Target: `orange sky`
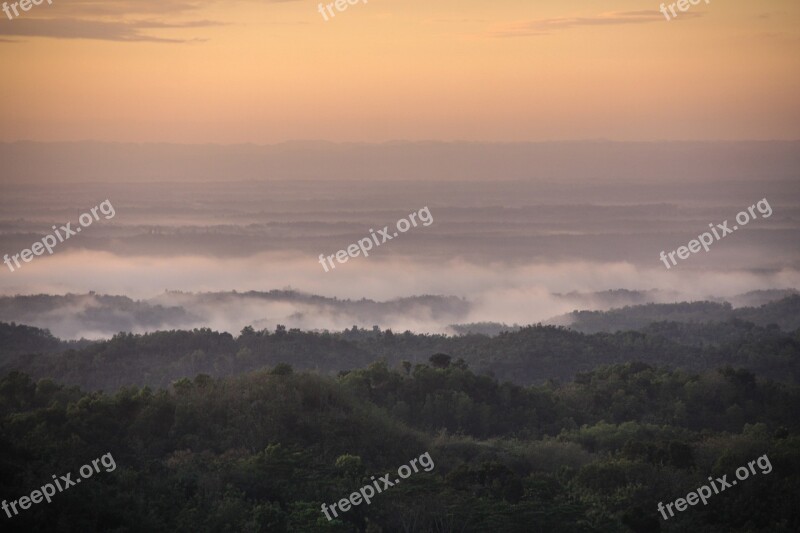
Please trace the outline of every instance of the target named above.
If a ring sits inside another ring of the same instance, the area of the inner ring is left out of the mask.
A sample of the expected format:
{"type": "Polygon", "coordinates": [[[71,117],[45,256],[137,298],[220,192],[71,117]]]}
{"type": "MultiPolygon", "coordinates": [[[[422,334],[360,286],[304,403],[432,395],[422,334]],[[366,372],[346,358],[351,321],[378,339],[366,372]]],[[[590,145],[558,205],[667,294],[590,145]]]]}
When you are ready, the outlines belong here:
{"type": "Polygon", "coordinates": [[[336,141],[441,140],[515,141],[606,138],[616,140],[707,139],[800,139],[800,3],[796,0],[714,0],[694,6],[668,23],[658,9],[660,2],[623,0],[374,0],[355,4],[325,23],[314,1],[104,0],[47,0],[11,21],[0,11],[0,140],[74,140],[265,143],[296,139],[324,139],[336,141]]]}

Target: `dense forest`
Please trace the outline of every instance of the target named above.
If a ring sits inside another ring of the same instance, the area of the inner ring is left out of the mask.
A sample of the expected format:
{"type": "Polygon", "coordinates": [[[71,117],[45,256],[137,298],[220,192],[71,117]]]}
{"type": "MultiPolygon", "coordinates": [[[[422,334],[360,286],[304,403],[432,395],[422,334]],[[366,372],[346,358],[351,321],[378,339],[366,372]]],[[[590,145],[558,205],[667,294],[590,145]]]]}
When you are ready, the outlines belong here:
{"type": "MultiPolygon", "coordinates": [[[[207,329],[117,335],[106,341],[61,341],[44,329],[0,322],[0,497],[10,502],[32,493],[55,475],[73,471],[108,453],[117,466],[14,516],[1,512],[3,531],[110,532],[342,532],[366,533],[459,532],[792,532],[800,530],[800,350],[800,329],[788,329],[798,317],[795,296],[745,312],[718,303],[673,304],[671,308],[640,306],[655,319],[632,330],[586,333],[562,327],[535,325],[497,334],[427,335],[355,327],[341,332],[310,332],[278,326],[273,332],[246,327],[236,336],[207,329]],[[686,496],[712,476],[732,478],[737,468],[766,455],[773,470],[758,474],[666,521],[656,507],[686,496]],[[434,465],[329,521],[321,510],[427,452],[434,465]],[[697,320],[711,309],[729,310],[717,320],[697,320]]],[[[625,309],[590,315],[595,324],[613,324],[634,312],[625,309]]]]}
{"type": "Polygon", "coordinates": [[[52,474],[74,471],[94,458],[111,452],[118,466],[11,518],[3,517],[3,531],[28,531],[413,532],[637,532],[641,531],[794,532],[800,528],[800,511],[795,503],[800,486],[800,388],[761,379],[746,371],[729,368],[695,374],[632,363],[598,368],[564,384],[551,383],[528,388],[477,375],[445,354],[434,354],[429,363],[392,369],[382,362],[333,377],[296,372],[287,364],[237,377],[216,379],[204,375],[178,380],[167,389],[123,388],[114,394],[90,393],[14,372],[0,382],[0,494],[13,500],[48,482],[52,474]],[[702,485],[708,476],[732,475],[736,468],[766,453],[774,470],[760,474],[665,522],[658,513],[657,503],[671,501],[702,485]],[[436,466],[378,494],[369,506],[362,505],[328,522],[321,511],[322,503],[335,502],[427,451],[436,466]]]}

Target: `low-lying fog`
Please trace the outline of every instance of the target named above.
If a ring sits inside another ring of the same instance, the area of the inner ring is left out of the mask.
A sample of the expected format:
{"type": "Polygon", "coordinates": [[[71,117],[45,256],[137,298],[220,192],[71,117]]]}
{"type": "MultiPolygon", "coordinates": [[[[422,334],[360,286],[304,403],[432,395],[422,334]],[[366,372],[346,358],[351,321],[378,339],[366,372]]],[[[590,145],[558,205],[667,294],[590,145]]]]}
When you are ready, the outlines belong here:
{"type": "MultiPolygon", "coordinates": [[[[786,156],[778,169],[754,159],[753,168],[763,166],[770,171],[757,179],[723,179],[716,170],[709,181],[679,176],[665,181],[662,169],[637,182],[627,168],[620,179],[610,179],[613,168],[603,167],[603,177],[542,178],[512,181],[346,181],[327,176],[327,181],[244,181],[181,183],[59,183],[0,184],[0,254],[18,254],[68,220],[75,228],[79,215],[106,200],[114,205],[114,218],[100,220],[14,271],[0,264],[0,295],[78,294],[84,297],[36,302],[4,298],[0,319],[46,327],[61,338],[104,337],[121,330],[139,331],[206,326],[235,333],[243,327],[272,328],[279,323],[293,328],[338,330],[355,325],[427,332],[451,332],[450,325],[483,322],[528,325],[577,309],[602,309],[646,300],[660,302],[734,297],[752,290],[800,288],[800,188],[789,170],[794,156],[786,156]],[[320,254],[330,256],[387,225],[392,235],[396,221],[427,206],[433,221],[428,227],[421,224],[326,273],[318,261],[320,254]],[[726,219],[732,227],[737,213],[760,202],[770,210],[755,210],[758,218],[667,270],[659,258],[660,251],[672,252],[726,219]],[[277,294],[245,297],[229,293],[289,289],[322,298],[277,294]],[[612,298],[581,294],[615,289],[653,292],[612,298]],[[127,296],[135,301],[99,301],[89,294],[127,296]],[[166,291],[225,294],[178,294],[166,291]]],[[[523,164],[515,169],[500,168],[498,176],[524,174],[523,164]]],[[[411,172],[413,161],[395,158],[411,172]]],[[[712,160],[691,168],[713,168],[712,160]]]]}

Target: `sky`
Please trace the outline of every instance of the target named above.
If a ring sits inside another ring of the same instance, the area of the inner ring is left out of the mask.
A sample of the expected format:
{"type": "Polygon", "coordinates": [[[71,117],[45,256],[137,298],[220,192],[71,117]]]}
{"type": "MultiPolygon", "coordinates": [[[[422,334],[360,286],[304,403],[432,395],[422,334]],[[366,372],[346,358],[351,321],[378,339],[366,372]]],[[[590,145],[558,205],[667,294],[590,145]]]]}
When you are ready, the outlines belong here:
{"type": "Polygon", "coordinates": [[[626,141],[800,139],[800,4],[795,0],[704,0],[669,22],[659,11],[659,1],[623,0],[372,0],[356,3],[326,22],[313,1],[103,0],[48,0],[11,20],[0,12],[0,140],[210,143],[273,143],[304,138],[343,142],[380,142],[395,140],[537,141],[579,139],[604,139],[626,141]]]}

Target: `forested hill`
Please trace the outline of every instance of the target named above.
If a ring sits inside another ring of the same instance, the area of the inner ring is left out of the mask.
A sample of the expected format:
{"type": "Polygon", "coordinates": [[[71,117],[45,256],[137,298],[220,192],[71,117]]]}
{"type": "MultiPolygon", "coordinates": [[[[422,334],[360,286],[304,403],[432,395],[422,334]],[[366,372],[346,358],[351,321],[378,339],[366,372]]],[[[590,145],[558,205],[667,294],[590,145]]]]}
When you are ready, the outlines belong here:
{"type": "Polygon", "coordinates": [[[743,320],[765,327],[774,324],[788,332],[797,330],[800,326],[800,295],[795,294],[785,298],[767,303],[758,307],[745,307],[734,309],[730,303],[719,303],[706,301],[669,304],[649,304],[624,307],[607,311],[577,311],[555,318],[551,322],[566,325],[577,331],[588,333],[642,330],[654,322],[666,321],[700,323],[723,322],[733,319],[743,320]]]}
{"type": "Polygon", "coordinates": [[[483,335],[449,336],[352,329],[339,333],[304,332],[279,326],[275,331],[244,329],[238,337],[206,329],[187,331],[167,331],[138,335],[122,333],[108,340],[59,351],[53,351],[53,339],[39,329],[17,327],[11,351],[4,344],[0,356],[0,373],[18,369],[38,378],[49,378],[90,389],[114,390],[127,385],[166,386],[178,379],[203,373],[213,376],[231,376],[284,362],[296,368],[335,374],[382,360],[393,367],[423,363],[434,353],[447,353],[455,361],[461,360],[479,374],[491,374],[502,380],[525,385],[544,382],[550,379],[568,380],[599,365],[634,361],[696,371],[729,366],[747,368],[758,375],[786,382],[800,382],[800,331],[787,333],[774,326],[762,327],[735,319],[728,322],[707,324],[654,323],[642,332],[597,333],[589,335],[553,326],[529,326],[493,337],[483,335]],[[19,346],[30,347],[21,354],[19,346]]]}
{"type": "Polygon", "coordinates": [[[51,474],[73,472],[93,458],[111,454],[115,469],[102,471],[80,485],[57,494],[52,502],[3,520],[2,531],[290,532],[346,533],[415,531],[531,533],[634,533],[664,531],[787,533],[798,531],[800,516],[795,498],[800,488],[800,389],[757,379],[745,371],[722,370],[693,375],[635,364],[606,367],[581,375],[573,383],[525,388],[477,375],[439,356],[412,369],[392,370],[380,363],[336,377],[294,372],[286,366],[218,381],[203,375],[180,380],[167,390],[125,389],[113,395],[90,393],[13,373],[0,380],[0,491],[9,501],[50,480],[51,474]],[[749,479],[665,523],[655,507],[705,483],[708,476],[732,478],[735,469],[757,458],[768,459],[769,471],[761,465],[749,479]],[[335,502],[427,452],[431,466],[375,496],[373,501],[327,521],[320,504],[335,502]]]}
{"type": "Polygon", "coordinates": [[[0,364],[15,356],[40,353],[59,353],[69,349],[76,349],[90,345],[92,341],[63,341],[55,337],[47,330],[19,324],[0,322],[0,364]]]}
{"type": "Polygon", "coordinates": [[[692,531],[789,532],[800,529],[800,514],[795,504],[800,470],[800,330],[786,331],[770,318],[778,313],[791,320],[793,300],[786,299],[777,307],[752,308],[752,322],[729,314],[715,321],[686,320],[692,313],[671,313],[672,321],[650,321],[637,331],[584,333],[561,327],[537,325],[495,335],[440,336],[354,328],[337,333],[308,332],[279,326],[273,331],[244,328],[238,336],[206,329],[118,335],[103,342],[63,342],[42,329],[0,322],[0,491],[20,496],[55,472],[66,472],[106,453],[113,454],[116,466],[48,504],[4,522],[3,531],[39,531],[64,523],[63,531],[246,531],[359,533],[365,531],[401,531],[412,521],[419,531],[596,532],[692,531]],[[683,495],[712,475],[720,477],[755,459],[769,457],[770,473],[760,474],[670,522],[661,520],[655,505],[683,495]],[[389,472],[427,452],[436,468],[415,475],[373,502],[329,522],[320,511],[321,504],[337,501],[370,481],[370,476],[389,472]]]}

